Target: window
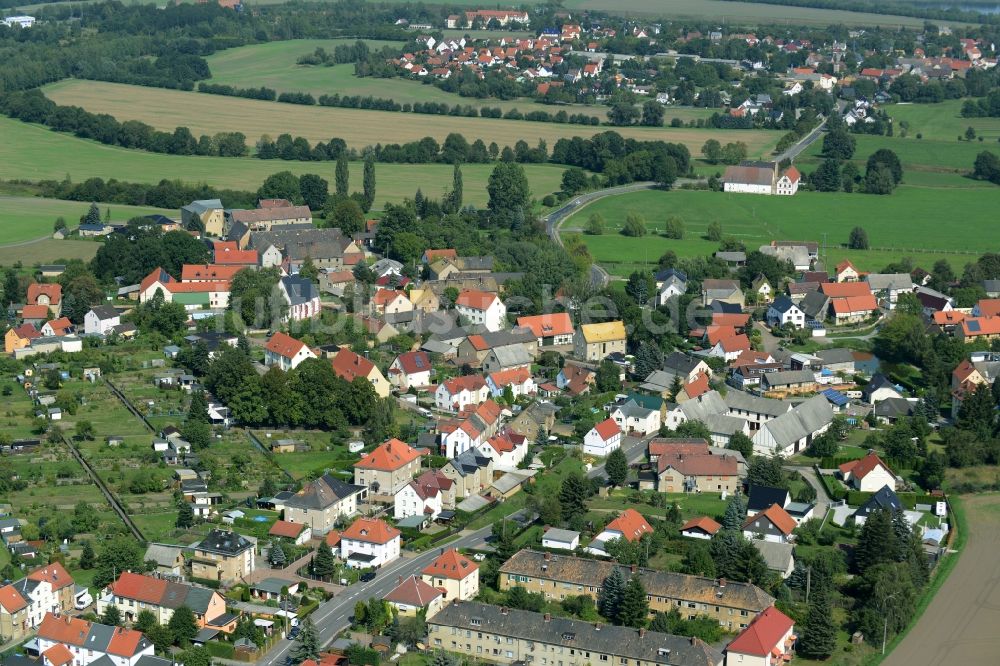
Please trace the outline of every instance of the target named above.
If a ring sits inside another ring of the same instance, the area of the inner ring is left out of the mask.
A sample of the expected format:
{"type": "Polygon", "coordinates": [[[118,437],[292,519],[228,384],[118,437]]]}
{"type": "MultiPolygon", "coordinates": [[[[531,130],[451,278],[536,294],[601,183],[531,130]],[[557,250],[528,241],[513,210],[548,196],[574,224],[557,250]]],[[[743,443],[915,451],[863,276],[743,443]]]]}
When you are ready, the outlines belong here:
{"type": "Polygon", "coordinates": [[[609,660],[608,655],[604,654],[601,654],[599,658],[600,660],[605,662],[609,660]]]}

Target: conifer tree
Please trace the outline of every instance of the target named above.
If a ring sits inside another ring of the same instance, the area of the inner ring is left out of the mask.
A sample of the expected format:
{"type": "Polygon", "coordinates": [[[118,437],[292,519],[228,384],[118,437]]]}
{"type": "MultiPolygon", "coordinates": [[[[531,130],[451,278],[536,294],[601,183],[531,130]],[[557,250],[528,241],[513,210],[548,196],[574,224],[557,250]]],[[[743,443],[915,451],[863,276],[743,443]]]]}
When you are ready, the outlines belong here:
{"type": "Polygon", "coordinates": [[[649,610],[646,592],[638,576],[633,575],[627,583],[617,615],[617,624],[636,628],[645,626],[649,610]]]}
{"type": "Polygon", "coordinates": [[[802,634],[797,647],[798,653],[811,659],[825,659],[831,655],[836,645],[836,635],[837,629],[833,621],[829,590],[821,589],[811,597],[808,614],[802,629],[802,634]]]}
{"type": "Polygon", "coordinates": [[[603,616],[611,621],[615,621],[618,616],[619,609],[623,599],[626,585],[625,579],[619,568],[615,567],[610,574],[603,582],[601,590],[598,597],[598,610],[603,616]]]}

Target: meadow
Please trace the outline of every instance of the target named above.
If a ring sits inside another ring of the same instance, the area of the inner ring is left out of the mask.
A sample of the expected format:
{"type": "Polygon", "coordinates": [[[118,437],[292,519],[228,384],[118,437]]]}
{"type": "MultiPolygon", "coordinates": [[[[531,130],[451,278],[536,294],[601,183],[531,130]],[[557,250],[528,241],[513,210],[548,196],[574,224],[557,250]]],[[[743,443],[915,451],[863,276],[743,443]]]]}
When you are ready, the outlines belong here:
{"type": "MultiPolygon", "coordinates": [[[[63,217],[71,229],[78,224],[80,218],[86,214],[89,207],[89,203],[67,201],[34,197],[10,197],[0,196],[0,243],[6,245],[50,237],[57,217],[63,217]]],[[[158,213],[167,215],[176,214],[176,212],[157,208],[119,205],[101,206],[102,217],[106,210],[110,210],[112,222],[123,222],[133,217],[158,213]]]]}
{"type": "Polygon", "coordinates": [[[884,107],[896,125],[897,134],[901,122],[905,121],[909,123],[909,133],[911,137],[921,132],[924,140],[938,140],[956,143],[960,135],[964,137],[965,130],[971,126],[979,136],[984,136],[984,144],[993,144],[992,149],[997,150],[996,145],[1000,136],[1000,118],[963,118],[960,114],[964,100],[949,100],[936,104],[897,104],[884,107]]]}
{"type": "MultiPolygon", "coordinates": [[[[204,183],[214,187],[255,191],[267,176],[285,170],[298,174],[317,173],[333,182],[333,163],[167,155],[117,148],[78,138],[0,116],[0,134],[5,138],[0,144],[0,179],[60,180],[68,175],[75,183],[96,176],[133,182],[156,183],[165,178],[175,178],[192,183],[204,183]]],[[[451,186],[452,166],[441,164],[412,165],[376,164],[376,208],[411,197],[419,187],[428,197],[439,197],[451,186]]],[[[493,165],[463,165],[465,202],[483,207],[487,201],[486,185],[493,165]]],[[[540,197],[559,189],[563,167],[556,165],[526,165],[525,170],[534,195],[540,197]]],[[[362,166],[361,162],[351,162],[351,186],[357,190],[361,190],[362,166]]],[[[51,241],[68,248],[67,241],[51,241]]],[[[112,214],[122,206],[111,204],[112,214]]],[[[5,263],[0,250],[0,264],[5,263]]]]}
{"type": "Polygon", "coordinates": [[[828,266],[848,257],[862,270],[878,271],[888,263],[910,255],[917,264],[929,266],[941,257],[949,260],[958,269],[986,249],[982,239],[990,236],[995,220],[996,190],[986,187],[936,189],[904,185],[889,197],[858,194],[801,192],[792,197],[772,197],[697,191],[645,191],[604,198],[582,209],[564,223],[563,233],[581,230],[591,214],[598,213],[606,220],[604,236],[583,236],[594,258],[614,274],[627,274],[642,264],[653,264],[669,249],[683,257],[708,256],[718,249],[718,244],[704,238],[709,223],[720,222],[724,233],[752,249],[774,240],[806,240],[822,242],[826,233],[826,258],[828,266]],[[644,216],[650,234],[641,238],[630,238],[617,233],[629,212],[644,216]],[[861,251],[844,249],[852,227],[862,225],[868,232],[872,250],[861,251]],[[685,238],[677,241],[661,236],[666,217],[677,216],[685,223],[685,238]],[[962,210],[963,233],[956,234],[953,227],[942,222],[953,219],[956,210],[962,210]]]}
{"type": "MultiPolygon", "coordinates": [[[[612,128],[500,119],[468,118],[296,105],[154,88],[90,81],[66,80],[45,87],[43,92],[57,103],[80,106],[92,112],[113,114],[119,121],[140,120],[160,129],[171,131],[178,126],[188,127],[194,134],[240,131],[246,135],[248,144],[253,145],[263,135],[276,136],[285,132],[313,141],[327,141],[338,136],[355,148],[378,144],[416,141],[428,136],[442,142],[449,133],[458,132],[471,142],[476,139],[513,147],[518,140],[525,140],[532,146],[542,139],[551,147],[559,138],[586,137],[612,128]]],[[[720,132],[706,129],[626,127],[616,129],[622,136],[645,140],[661,140],[683,143],[695,154],[707,140],[720,132]]],[[[777,142],[781,132],[758,130],[732,130],[725,133],[726,139],[746,142],[750,156],[764,154],[777,142]]]]}

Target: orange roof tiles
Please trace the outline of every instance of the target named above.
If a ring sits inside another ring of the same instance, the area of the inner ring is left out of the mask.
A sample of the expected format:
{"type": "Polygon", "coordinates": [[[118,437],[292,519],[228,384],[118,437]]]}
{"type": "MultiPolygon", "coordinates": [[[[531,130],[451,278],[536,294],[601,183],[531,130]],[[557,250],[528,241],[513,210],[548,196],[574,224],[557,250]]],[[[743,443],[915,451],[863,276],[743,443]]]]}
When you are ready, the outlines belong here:
{"type": "Polygon", "coordinates": [[[963,336],[968,337],[974,337],[982,335],[996,335],[1000,334],[1000,317],[982,317],[978,318],[966,318],[961,323],[963,336]]]}
{"type": "Polygon", "coordinates": [[[736,335],[736,331],[734,327],[730,325],[723,326],[711,325],[706,328],[707,341],[710,345],[714,345],[721,341],[736,335]]]}
{"type": "Polygon", "coordinates": [[[866,295],[835,298],[831,299],[831,306],[836,314],[844,314],[860,312],[869,312],[877,309],[878,305],[874,296],[870,293],[866,295]]]}
{"type": "Polygon", "coordinates": [[[123,572],[115,582],[108,586],[115,595],[144,602],[158,605],[162,599],[168,587],[167,581],[130,572],[123,572]]]}
{"type": "Polygon", "coordinates": [[[240,250],[236,241],[216,241],[214,244],[214,263],[217,265],[256,265],[259,259],[257,250],[240,250]]]}
{"type": "Polygon", "coordinates": [[[447,380],[442,384],[449,393],[453,395],[461,392],[466,389],[471,392],[479,390],[486,386],[486,379],[479,375],[467,375],[465,376],[454,377],[447,380]]]}
{"type": "Polygon", "coordinates": [[[447,258],[452,259],[457,258],[457,250],[450,248],[444,248],[442,249],[429,249],[424,252],[424,258],[428,263],[432,263],[437,260],[443,258],[447,258]]]}
{"type": "Polygon", "coordinates": [[[47,319],[50,313],[48,305],[25,305],[22,309],[21,315],[22,319],[47,319]]]}
{"type": "Polygon", "coordinates": [[[294,539],[298,537],[305,528],[305,525],[290,522],[283,520],[277,520],[269,530],[269,535],[274,536],[294,539]]]}
{"type": "Polygon", "coordinates": [[[673,468],[686,477],[707,476],[736,476],[738,472],[738,464],[735,456],[723,455],[714,455],[710,453],[703,453],[694,455],[678,454],[664,454],[659,457],[657,462],[659,474],[669,468],[673,468]]]}
{"type": "Polygon", "coordinates": [[[306,344],[280,331],[274,334],[265,346],[265,350],[284,358],[292,359],[306,344]]]}
{"type": "Polygon", "coordinates": [[[83,644],[90,630],[91,622],[65,615],[55,615],[51,613],[47,613],[37,631],[39,637],[55,642],[78,646],[83,644]]]}
{"type": "Polygon", "coordinates": [[[174,278],[167,273],[164,269],[157,267],[140,282],[140,291],[144,292],[157,282],[165,285],[169,283],[174,282],[174,278]]]}
{"type": "Polygon", "coordinates": [[[447,578],[455,580],[462,580],[472,573],[478,570],[478,565],[460,553],[455,548],[447,550],[440,555],[430,564],[422,570],[422,574],[443,578],[447,578]]]}
{"type": "Polygon", "coordinates": [[[333,548],[338,547],[341,540],[341,536],[339,531],[334,530],[330,530],[326,535],[324,539],[325,544],[329,547],[333,548]]]}
{"type": "Polygon", "coordinates": [[[73,578],[60,562],[54,562],[35,570],[28,574],[27,578],[31,580],[49,582],[54,590],[59,590],[75,583],[73,578]]]}
{"type": "Polygon", "coordinates": [[[456,301],[456,305],[477,310],[487,310],[498,298],[497,294],[479,290],[467,290],[460,293],[456,301]]]}
{"type": "Polygon", "coordinates": [[[786,536],[790,535],[797,526],[794,520],[783,507],[777,504],[773,504],[763,511],[747,518],[743,525],[744,529],[760,518],[763,517],[770,521],[774,526],[786,536]]]}
{"type": "Polygon", "coordinates": [[[855,478],[862,479],[875,469],[880,466],[891,474],[891,470],[880,458],[876,453],[870,453],[858,460],[845,463],[839,466],[840,471],[844,474],[850,473],[855,478]]]}
{"type": "Polygon", "coordinates": [[[832,298],[841,297],[859,297],[871,295],[871,290],[867,282],[853,282],[831,283],[826,282],[820,284],[820,290],[827,296],[832,298]]]}
{"type": "Polygon", "coordinates": [[[645,534],[653,532],[653,529],[641,514],[633,509],[626,509],[616,519],[612,521],[606,526],[606,530],[618,531],[622,533],[622,538],[630,542],[638,540],[645,534]]]}
{"type": "Polygon", "coordinates": [[[699,516],[688,521],[681,527],[681,531],[686,531],[694,529],[699,529],[711,535],[713,535],[720,530],[722,526],[715,520],[707,516],[699,516]]]}
{"type": "Polygon", "coordinates": [[[182,266],[181,279],[182,282],[200,281],[230,281],[239,271],[244,270],[245,266],[235,265],[226,265],[204,264],[192,265],[186,264],[182,266]]]}
{"type": "Polygon", "coordinates": [[[496,387],[501,388],[515,384],[522,385],[528,381],[531,377],[530,369],[524,367],[517,368],[500,371],[491,374],[490,378],[496,387]]]}
{"type": "Polygon", "coordinates": [[[420,450],[414,449],[404,442],[394,438],[380,445],[357,462],[354,467],[384,471],[394,471],[420,458],[422,454],[420,450]]]}
{"type": "Polygon", "coordinates": [[[372,303],[377,306],[385,307],[386,306],[396,299],[401,297],[405,299],[405,294],[401,291],[386,289],[379,289],[372,298],[372,303]]]}
{"type": "Polygon", "coordinates": [[[0,589],[0,604],[8,613],[12,614],[29,606],[27,602],[13,585],[6,585],[0,589]]]}
{"type": "Polygon", "coordinates": [[[45,657],[45,662],[51,666],[63,666],[72,663],[73,659],[73,655],[67,646],[61,643],[57,643],[41,654],[45,657]]]}
{"type": "Polygon", "coordinates": [[[726,338],[720,341],[721,346],[723,351],[729,353],[739,351],[745,351],[750,349],[750,342],[748,337],[744,333],[726,338]]]}
{"type": "Polygon", "coordinates": [[[26,304],[38,304],[39,297],[43,296],[47,296],[51,305],[55,305],[60,302],[62,293],[62,288],[60,284],[35,283],[30,283],[27,289],[26,304]]]}
{"type": "Polygon", "coordinates": [[[53,330],[53,335],[60,336],[64,336],[73,328],[73,324],[68,317],[60,317],[60,318],[52,320],[46,323],[53,330]]]}
{"type": "Polygon", "coordinates": [[[335,374],[349,382],[358,376],[367,379],[375,367],[371,361],[346,348],[342,348],[331,361],[331,364],[335,374]]]}
{"type": "Polygon", "coordinates": [[[143,633],[139,631],[120,627],[116,627],[112,638],[107,648],[107,652],[114,655],[131,657],[137,653],[140,642],[145,638],[143,633]]]}
{"type": "Polygon", "coordinates": [[[593,428],[601,438],[606,442],[616,435],[620,435],[621,431],[619,425],[611,418],[609,418],[597,424],[593,428]]]}
{"type": "Polygon", "coordinates": [[[779,643],[794,626],[794,622],[774,606],[770,606],[762,612],[744,629],[742,633],[727,646],[727,652],[751,655],[763,657],[768,657],[776,650],[781,650],[779,655],[784,653],[784,646],[779,643]]]}
{"type": "Polygon", "coordinates": [[[950,311],[937,311],[933,312],[932,316],[934,323],[940,326],[943,325],[955,325],[959,324],[966,319],[967,315],[961,311],[954,310],[950,311]]]}
{"type": "Polygon", "coordinates": [[[572,321],[568,313],[552,313],[540,315],[519,317],[517,320],[517,326],[530,328],[536,338],[540,338],[551,337],[561,335],[572,335],[574,331],[572,321]]]}
{"type": "Polygon", "coordinates": [[[986,317],[992,317],[1000,315],[1000,299],[981,299],[977,304],[976,308],[977,308],[979,316],[986,317]]]}
{"type": "Polygon", "coordinates": [[[683,386],[683,390],[687,395],[689,399],[694,399],[706,393],[710,390],[709,377],[704,373],[699,373],[695,380],[689,382],[683,386]]]}
{"type": "Polygon", "coordinates": [[[384,597],[385,601],[401,604],[418,608],[426,607],[437,598],[443,595],[442,591],[430,585],[414,575],[411,576],[400,583],[384,597]]]}
{"type": "Polygon", "coordinates": [[[717,326],[726,326],[740,328],[746,326],[749,321],[751,315],[748,313],[713,313],[712,318],[712,325],[717,326]]]}
{"type": "Polygon", "coordinates": [[[378,544],[384,544],[399,536],[401,532],[397,529],[378,519],[363,517],[357,519],[345,530],[341,534],[341,538],[378,544]]]}

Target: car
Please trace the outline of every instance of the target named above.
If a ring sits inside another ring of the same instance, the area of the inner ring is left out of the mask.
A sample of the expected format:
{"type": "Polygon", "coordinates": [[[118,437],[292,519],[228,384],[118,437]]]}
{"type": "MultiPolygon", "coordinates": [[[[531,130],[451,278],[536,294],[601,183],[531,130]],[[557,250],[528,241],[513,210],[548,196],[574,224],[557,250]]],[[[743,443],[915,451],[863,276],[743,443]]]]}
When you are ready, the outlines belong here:
{"type": "Polygon", "coordinates": [[[291,639],[296,639],[300,632],[300,628],[296,626],[290,629],[288,636],[291,639]]]}
{"type": "Polygon", "coordinates": [[[360,574],[360,582],[369,582],[375,579],[376,575],[375,571],[371,571],[360,574]]]}
{"type": "Polygon", "coordinates": [[[473,559],[478,562],[482,562],[486,559],[486,555],[482,553],[477,553],[473,555],[473,559]]]}

